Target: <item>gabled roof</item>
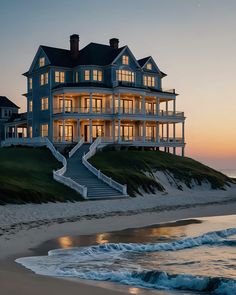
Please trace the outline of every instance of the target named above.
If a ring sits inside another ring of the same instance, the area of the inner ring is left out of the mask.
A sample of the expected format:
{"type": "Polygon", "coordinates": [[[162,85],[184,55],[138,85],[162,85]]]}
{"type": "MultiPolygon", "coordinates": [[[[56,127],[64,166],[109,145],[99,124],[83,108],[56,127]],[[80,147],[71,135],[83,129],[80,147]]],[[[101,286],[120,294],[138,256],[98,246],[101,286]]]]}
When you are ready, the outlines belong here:
{"type": "Polygon", "coordinates": [[[94,65],[103,66],[111,64],[116,57],[122,51],[124,47],[116,49],[113,48],[108,45],[106,45],[95,43],[89,43],[88,45],[79,51],[78,59],[75,60],[71,58],[70,50],[63,49],[50,47],[46,46],[40,46],[43,50],[47,56],[50,61],[51,65],[55,66],[68,67],[73,67],[79,65],[94,65]]]}
{"type": "Polygon", "coordinates": [[[19,110],[19,107],[6,97],[4,96],[0,96],[0,107],[5,107],[14,108],[18,108],[19,110]]]}
{"type": "Polygon", "coordinates": [[[149,56],[138,60],[138,62],[141,67],[143,67],[150,58],[152,56],[149,56]]]}
{"type": "Polygon", "coordinates": [[[156,67],[158,71],[161,75],[163,77],[167,76],[168,75],[161,71],[160,70],[151,56],[149,56],[138,60],[138,62],[142,69],[144,67],[149,60],[151,60],[151,61],[156,67]]]}

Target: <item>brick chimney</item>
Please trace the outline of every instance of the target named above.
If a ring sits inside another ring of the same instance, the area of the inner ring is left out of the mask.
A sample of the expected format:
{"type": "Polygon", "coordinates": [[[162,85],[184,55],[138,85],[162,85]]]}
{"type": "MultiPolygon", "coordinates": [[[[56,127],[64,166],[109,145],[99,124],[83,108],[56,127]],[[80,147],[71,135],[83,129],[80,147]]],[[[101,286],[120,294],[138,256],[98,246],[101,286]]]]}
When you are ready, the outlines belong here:
{"type": "Polygon", "coordinates": [[[79,54],[79,35],[75,34],[74,34],[70,36],[70,50],[71,56],[73,59],[77,59],[79,54]]]}
{"type": "Polygon", "coordinates": [[[113,38],[109,40],[110,46],[111,47],[115,49],[118,49],[119,47],[119,39],[115,38],[113,38]]]}

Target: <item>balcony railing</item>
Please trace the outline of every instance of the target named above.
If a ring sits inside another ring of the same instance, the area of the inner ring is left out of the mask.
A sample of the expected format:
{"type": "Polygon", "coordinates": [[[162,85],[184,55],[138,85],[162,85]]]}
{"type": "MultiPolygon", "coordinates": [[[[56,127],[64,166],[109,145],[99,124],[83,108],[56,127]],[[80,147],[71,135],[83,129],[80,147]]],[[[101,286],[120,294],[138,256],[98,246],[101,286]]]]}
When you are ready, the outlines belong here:
{"type": "Polygon", "coordinates": [[[111,114],[132,115],[138,115],[155,116],[157,115],[161,117],[184,117],[184,112],[170,111],[166,111],[160,110],[157,114],[156,110],[145,110],[145,114],[144,114],[142,109],[126,108],[120,108],[120,112],[116,106],[115,111],[116,112],[113,112],[113,108],[92,108],[90,111],[90,108],[86,107],[65,107],[64,111],[63,112],[63,108],[54,108],[54,114],[62,114],[60,113],[71,114],[111,114]]]}

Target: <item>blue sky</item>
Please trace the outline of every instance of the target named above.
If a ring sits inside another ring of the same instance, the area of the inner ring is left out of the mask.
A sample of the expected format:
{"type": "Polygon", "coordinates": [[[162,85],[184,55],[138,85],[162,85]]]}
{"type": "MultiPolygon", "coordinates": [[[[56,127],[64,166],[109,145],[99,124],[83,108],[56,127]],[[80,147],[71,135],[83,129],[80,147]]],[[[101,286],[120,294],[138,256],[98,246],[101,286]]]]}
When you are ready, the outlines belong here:
{"type": "Polygon", "coordinates": [[[180,94],[177,104],[178,110],[184,110],[187,117],[186,127],[187,135],[187,154],[218,168],[236,167],[236,102],[234,86],[236,79],[235,67],[236,63],[236,20],[235,16],[236,6],[236,0],[148,0],[144,1],[134,0],[103,0],[91,1],[69,0],[65,1],[59,0],[38,1],[34,0],[0,0],[0,59],[1,75],[0,83],[1,95],[5,95],[12,99],[25,110],[25,98],[20,95],[26,91],[26,80],[21,74],[28,70],[39,44],[64,48],[69,48],[69,35],[77,32],[80,36],[80,48],[91,42],[108,44],[109,38],[116,37],[120,39],[120,46],[127,44],[137,58],[152,55],[161,69],[169,75],[164,80],[164,88],[176,88],[180,94]]]}

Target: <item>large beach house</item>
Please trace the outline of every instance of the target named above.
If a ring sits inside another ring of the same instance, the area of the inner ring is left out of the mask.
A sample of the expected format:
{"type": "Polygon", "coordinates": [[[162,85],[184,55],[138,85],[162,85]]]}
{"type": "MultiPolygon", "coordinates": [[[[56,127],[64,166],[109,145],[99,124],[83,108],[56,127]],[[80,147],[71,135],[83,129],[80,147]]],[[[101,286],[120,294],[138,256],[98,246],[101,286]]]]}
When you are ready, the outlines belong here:
{"type": "Polygon", "coordinates": [[[44,46],[40,46],[28,71],[22,75],[27,76],[27,93],[23,95],[27,98],[27,137],[48,137],[55,145],[77,143],[82,136],[85,142],[92,142],[96,137],[101,137],[103,142],[140,147],[146,147],[163,150],[184,155],[185,142],[184,137],[184,126],[185,118],[183,112],[176,111],[176,101],[177,95],[174,89],[165,91],[162,86],[162,80],[166,75],[159,68],[154,59],[150,56],[137,60],[128,46],[119,47],[119,40],[115,38],[110,39],[109,45],[90,43],[81,50],[79,44],[79,35],[75,34],[70,36],[70,50],[44,46]]]}

